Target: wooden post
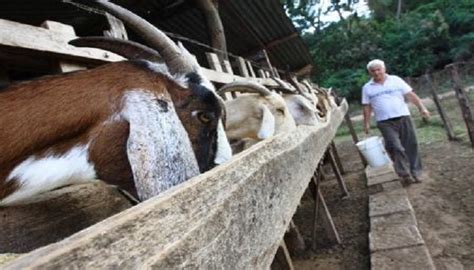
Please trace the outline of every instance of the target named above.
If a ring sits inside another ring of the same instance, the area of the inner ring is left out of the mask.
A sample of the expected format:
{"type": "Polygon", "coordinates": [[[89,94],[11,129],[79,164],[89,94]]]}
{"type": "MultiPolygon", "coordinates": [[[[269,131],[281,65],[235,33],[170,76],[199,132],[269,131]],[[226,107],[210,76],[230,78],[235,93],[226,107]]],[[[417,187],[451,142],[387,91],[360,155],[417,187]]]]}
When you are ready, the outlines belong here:
{"type": "MultiPolygon", "coordinates": [[[[345,122],[348,127],[353,140],[354,144],[357,144],[359,141],[356,133],[353,126],[352,121],[348,113],[346,113],[345,117],[344,115],[345,122]]],[[[363,155],[358,151],[360,157],[363,165],[365,167],[367,166],[367,162],[363,155]]]]}
{"type": "Polygon", "coordinates": [[[287,247],[283,239],[275,255],[274,261],[272,264],[271,269],[291,270],[295,269],[293,265],[291,257],[287,247]],[[275,265],[276,262],[278,266],[275,265]]]}
{"type": "Polygon", "coordinates": [[[247,67],[251,77],[256,78],[256,74],[255,74],[254,70],[250,61],[245,61],[247,65],[247,67]]]}
{"type": "Polygon", "coordinates": [[[113,16],[108,13],[104,13],[107,20],[107,22],[109,26],[109,30],[107,30],[103,31],[104,35],[104,36],[109,37],[117,38],[121,39],[128,40],[128,36],[124,25],[122,21],[113,16]]]}
{"type": "Polygon", "coordinates": [[[321,217],[325,230],[330,240],[335,243],[339,244],[343,243],[342,242],[339,235],[323,196],[320,189],[320,182],[324,176],[323,175],[322,168],[323,167],[319,166],[315,173],[311,181],[310,186],[312,190],[314,202],[313,220],[312,233],[312,243],[311,247],[314,251],[317,248],[316,243],[317,234],[316,233],[316,229],[318,221],[319,213],[319,209],[323,210],[323,214],[321,217]]]}
{"type": "Polygon", "coordinates": [[[471,142],[471,145],[474,149],[474,117],[471,109],[469,104],[469,100],[462,88],[456,64],[451,64],[447,66],[451,73],[452,82],[455,93],[458,100],[467,129],[469,137],[471,142]]]}
{"type": "Polygon", "coordinates": [[[428,85],[428,87],[433,97],[433,100],[437,108],[439,114],[443,123],[445,129],[449,140],[452,141],[457,140],[457,139],[454,134],[452,127],[452,125],[443,108],[440,101],[438,96],[433,86],[431,78],[429,74],[425,74],[425,79],[428,85]]]}
{"type": "Polygon", "coordinates": [[[230,74],[232,74],[233,76],[234,72],[233,71],[230,63],[229,60],[224,60],[223,63],[224,72],[230,74]]]}
{"type": "Polygon", "coordinates": [[[300,231],[293,221],[291,219],[288,230],[284,237],[284,240],[291,255],[296,255],[300,254],[306,250],[306,247],[303,236],[301,235],[300,231]]]}
{"type": "Polygon", "coordinates": [[[241,57],[238,57],[237,60],[237,65],[241,76],[245,77],[249,77],[249,73],[247,68],[245,60],[241,57]]]}
{"type": "Polygon", "coordinates": [[[345,173],[345,171],[342,165],[342,163],[338,154],[337,148],[334,142],[334,141],[335,140],[331,141],[330,147],[334,155],[335,160],[338,167],[342,175],[346,174],[345,173]]]}
{"type": "MultiPolygon", "coordinates": [[[[65,37],[70,37],[71,39],[76,38],[75,32],[72,26],[52,21],[44,21],[41,25],[41,27],[57,32],[61,35],[65,37]]],[[[59,60],[54,68],[55,68],[57,72],[62,73],[80,70],[86,69],[85,66],[73,61],[69,60],[59,60]]]]}
{"type": "Polygon", "coordinates": [[[211,53],[207,52],[205,53],[209,64],[211,68],[212,69],[219,72],[223,72],[223,70],[218,57],[215,53],[211,53]]]}
{"type": "Polygon", "coordinates": [[[224,32],[224,28],[219,14],[218,5],[218,1],[206,0],[197,0],[196,3],[206,19],[206,23],[210,40],[211,46],[219,50],[218,54],[220,60],[228,60],[227,53],[227,49],[226,40],[224,32]]]}
{"type": "Polygon", "coordinates": [[[345,198],[349,197],[349,193],[345,184],[345,182],[342,176],[336,163],[335,158],[332,151],[331,152],[331,147],[328,147],[326,154],[328,155],[331,166],[336,177],[336,179],[342,192],[342,197],[345,198]]]}

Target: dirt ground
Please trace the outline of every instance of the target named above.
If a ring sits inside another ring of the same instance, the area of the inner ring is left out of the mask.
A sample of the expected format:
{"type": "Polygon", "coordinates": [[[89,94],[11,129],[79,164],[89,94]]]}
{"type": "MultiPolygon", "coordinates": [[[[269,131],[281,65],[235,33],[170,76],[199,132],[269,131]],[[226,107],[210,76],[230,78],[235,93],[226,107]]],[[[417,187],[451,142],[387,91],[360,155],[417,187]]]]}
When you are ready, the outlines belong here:
{"type": "MultiPolygon", "coordinates": [[[[474,196],[473,192],[474,176],[474,152],[466,141],[462,142],[451,142],[446,141],[420,145],[425,171],[428,177],[425,182],[406,187],[416,215],[421,233],[438,269],[474,269],[474,196]]],[[[370,257],[368,243],[368,233],[370,229],[368,214],[368,195],[363,168],[356,150],[351,141],[337,142],[337,146],[346,174],[344,178],[351,194],[350,198],[342,200],[340,197],[341,193],[333,176],[322,183],[321,189],[340,235],[343,243],[339,245],[329,242],[321,223],[318,226],[317,249],[293,256],[295,269],[299,270],[314,269],[370,269],[370,257]]],[[[300,229],[308,246],[311,246],[311,231],[313,203],[308,193],[304,198],[295,216],[295,223],[300,229]]]]}

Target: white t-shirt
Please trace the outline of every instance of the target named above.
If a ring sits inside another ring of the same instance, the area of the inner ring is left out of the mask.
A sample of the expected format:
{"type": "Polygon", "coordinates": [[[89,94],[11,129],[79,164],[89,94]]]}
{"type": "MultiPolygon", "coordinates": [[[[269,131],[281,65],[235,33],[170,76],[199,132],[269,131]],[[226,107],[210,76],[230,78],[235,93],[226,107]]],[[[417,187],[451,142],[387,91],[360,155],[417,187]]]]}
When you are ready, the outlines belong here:
{"type": "Polygon", "coordinates": [[[381,121],[397,117],[410,115],[409,109],[404,99],[404,95],[413,89],[403,80],[399,77],[394,75],[387,75],[386,79],[383,84],[377,83],[372,79],[363,86],[362,93],[362,105],[371,105],[375,115],[376,121],[381,121]]]}

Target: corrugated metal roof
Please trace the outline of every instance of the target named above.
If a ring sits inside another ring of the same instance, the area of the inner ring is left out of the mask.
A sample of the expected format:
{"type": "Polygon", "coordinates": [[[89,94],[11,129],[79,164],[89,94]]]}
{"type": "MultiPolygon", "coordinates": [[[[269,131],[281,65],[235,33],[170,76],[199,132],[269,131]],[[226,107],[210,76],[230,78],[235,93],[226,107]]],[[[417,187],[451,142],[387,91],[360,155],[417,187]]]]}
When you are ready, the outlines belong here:
{"type": "MultiPolygon", "coordinates": [[[[253,59],[258,52],[265,48],[273,65],[280,69],[296,71],[313,63],[307,47],[286,15],[279,0],[220,0],[219,5],[219,12],[224,26],[228,49],[230,53],[253,59]]],[[[36,25],[47,19],[73,25],[78,35],[100,35],[105,28],[105,19],[101,16],[93,13],[89,13],[67,4],[53,0],[7,0],[0,3],[0,18],[36,25]]],[[[154,1],[136,0],[117,0],[116,2],[138,14],[165,31],[177,34],[204,44],[209,44],[209,38],[204,17],[192,0],[158,0],[154,1]]],[[[193,53],[197,55],[201,64],[207,65],[203,52],[210,50],[183,40],[184,45],[193,53]]],[[[140,38],[130,34],[130,39],[140,41],[140,38]]]]}

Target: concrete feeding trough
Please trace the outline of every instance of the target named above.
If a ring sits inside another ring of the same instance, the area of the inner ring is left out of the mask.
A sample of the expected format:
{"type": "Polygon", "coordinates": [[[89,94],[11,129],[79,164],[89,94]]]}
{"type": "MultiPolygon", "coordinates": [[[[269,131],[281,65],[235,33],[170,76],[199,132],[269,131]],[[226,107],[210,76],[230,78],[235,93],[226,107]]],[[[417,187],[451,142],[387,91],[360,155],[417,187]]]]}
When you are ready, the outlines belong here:
{"type": "MultiPolygon", "coordinates": [[[[341,106],[332,110],[329,121],[318,127],[301,126],[291,133],[279,135],[264,141],[234,157],[231,161],[173,188],[156,197],[125,210],[60,241],[32,251],[10,262],[4,269],[41,269],[71,267],[75,268],[154,267],[162,269],[191,267],[208,269],[229,265],[241,269],[265,269],[269,267],[303,193],[320,159],[331,141],[347,110],[347,103],[343,102],[341,106]]],[[[51,223],[62,222],[61,218],[51,213],[52,217],[51,223]]],[[[26,236],[28,236],[27,230],[35,230],[22,224],[26,236]]],[[[101,204],[107,204],[101,196],[101,204]]],[[[17,241],[29,241],[27,237],[17,241]]],[[[74,213],[70,213],[70,217],[74,219],[74,213]]]]}

